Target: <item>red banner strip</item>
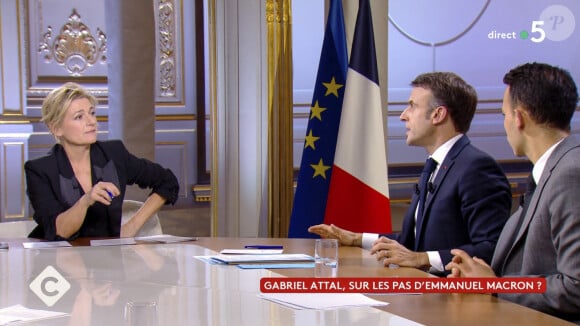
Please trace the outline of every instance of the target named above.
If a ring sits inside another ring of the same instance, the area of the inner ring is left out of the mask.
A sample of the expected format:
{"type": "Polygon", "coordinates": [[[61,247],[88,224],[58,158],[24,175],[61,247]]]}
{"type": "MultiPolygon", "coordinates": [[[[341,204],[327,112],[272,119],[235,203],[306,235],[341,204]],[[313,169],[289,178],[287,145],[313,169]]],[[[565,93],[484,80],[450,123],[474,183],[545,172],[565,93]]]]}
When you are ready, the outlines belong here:
{"type": "Polygon", "coordinates": [[[265,293],[542,293],[546,291],[546,280],[542,278],[509,278],[502,278],[262,278],[260,282],[260,292],[265,293]]]}

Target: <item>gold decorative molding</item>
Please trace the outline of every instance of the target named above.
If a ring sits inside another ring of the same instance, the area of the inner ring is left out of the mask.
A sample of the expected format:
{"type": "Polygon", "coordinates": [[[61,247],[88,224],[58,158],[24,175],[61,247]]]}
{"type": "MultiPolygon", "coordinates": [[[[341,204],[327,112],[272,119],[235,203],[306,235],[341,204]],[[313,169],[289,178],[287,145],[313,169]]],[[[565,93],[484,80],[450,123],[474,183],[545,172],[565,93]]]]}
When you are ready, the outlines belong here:
{"type": "Polygon", "coordinates": [[[210,130],[211,146],[210,150],[211,160],[210,184],[213,186],[210,192],[211,202],[210,210],[211,214],[211,236],[217,236],[219,228],[218,211],[218,205],[219,181],[218,177],[219,171],[218,160],[219,140],[218,133],[219,129],[218,116],[217,61],[217,31],[216,27],[217,17],[217,8],[216,0],[208,0],[208,33],[209,79],[209,95],[208,102],[210,110],[210,130]]]}
{"type": "Polygon", "coordinates": [[[276,0],[266,0],[266,24],[273,23],[289,23],[291,16],[289,6],[289,2],[276,0]]]}
{"type": "Polygon", "coordinates": [[[293,121],[292,117],[293,107],[292,39],[291,0],[266,0],[266,12],[268,72],[268,92],[267,96],[268,102],[268,169],[268,213],[269,235],[273,237],[287,237],[293,197],[293,165],[292,130],[293,121]]]}
{"type": "Polygon", "coordinates": [[[95,36],[91,33],[90,28],[83,23],[80,16],[74,8],[68,19],[68,23],[64,24],[61,28],[59,34],[53,39],[52,26],[48,26],[46,31],[43,35],[43,40],[39,43],[38,53],[45,53],[44,57],[46,62],[50,62],[54,59],[58,64],[64,66],[71,76],[81,76],[86,69],[100,61],[102,63],[106,63],[106,35],[98,27],[95,36]]]}
{"type": "Polygon", "coordinates": [[[177,76],[176,67],[176,16],[175,4],[173,0],[158,0],[158,45],[159,51],[158,55],[159,61],[159,93],[161,97],[176,97],[176,91],[177,76]]]}

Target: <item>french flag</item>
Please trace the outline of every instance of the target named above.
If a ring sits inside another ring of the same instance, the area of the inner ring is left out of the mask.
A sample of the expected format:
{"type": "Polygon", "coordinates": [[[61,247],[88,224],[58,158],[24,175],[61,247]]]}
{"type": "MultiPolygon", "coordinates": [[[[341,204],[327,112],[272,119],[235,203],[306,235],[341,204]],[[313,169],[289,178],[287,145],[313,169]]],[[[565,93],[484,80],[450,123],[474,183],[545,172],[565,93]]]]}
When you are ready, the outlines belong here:
{"type": "Polygon", "coordinates": [[[341,117],[325,215],[323,223],[332,224],[356,232],[391,233],[392,229],[388,184],[387,159],[381,106],[382,107],[370,4],[368,0],[360,0],[347,76],[341,117]]]}

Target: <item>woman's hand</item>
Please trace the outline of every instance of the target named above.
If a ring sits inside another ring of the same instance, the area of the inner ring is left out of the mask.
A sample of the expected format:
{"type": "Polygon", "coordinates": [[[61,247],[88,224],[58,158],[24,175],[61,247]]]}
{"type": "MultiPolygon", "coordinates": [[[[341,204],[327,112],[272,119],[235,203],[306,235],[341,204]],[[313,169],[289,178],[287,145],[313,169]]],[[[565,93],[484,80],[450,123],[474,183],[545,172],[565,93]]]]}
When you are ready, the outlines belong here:
{"type": "Polygon", "coordinates": [[[120,191],[113,183],[109,182],[100,181],[93,186],[90,191],[86,194],[88,206],[92,206],[95,202],[99,202],[107,206],[111,204],[112,200],[117,196],[120,195],[120,191]]]}

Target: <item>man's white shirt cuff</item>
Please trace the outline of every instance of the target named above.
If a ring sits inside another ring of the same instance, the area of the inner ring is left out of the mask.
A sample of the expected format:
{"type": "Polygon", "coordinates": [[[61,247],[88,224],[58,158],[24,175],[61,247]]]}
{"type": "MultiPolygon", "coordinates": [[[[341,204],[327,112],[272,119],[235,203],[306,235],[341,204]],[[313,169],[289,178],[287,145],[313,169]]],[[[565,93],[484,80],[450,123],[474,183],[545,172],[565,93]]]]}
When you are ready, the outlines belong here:
{"type": "Polygon", "coordinates": [[[430,271],[433,272],[442,272],[444,271],[444,267],[440,256],[438,252],[439,251],[427,251],[428,256],[431,267],[430,266],[430,271]]]}
{"type": "Polygon", "coordinates": [[[373,233],[363,233],[361,247],[365,249],[370,250],[372,247],[375,241],[379,238],[379,234],[373,233]]]}

